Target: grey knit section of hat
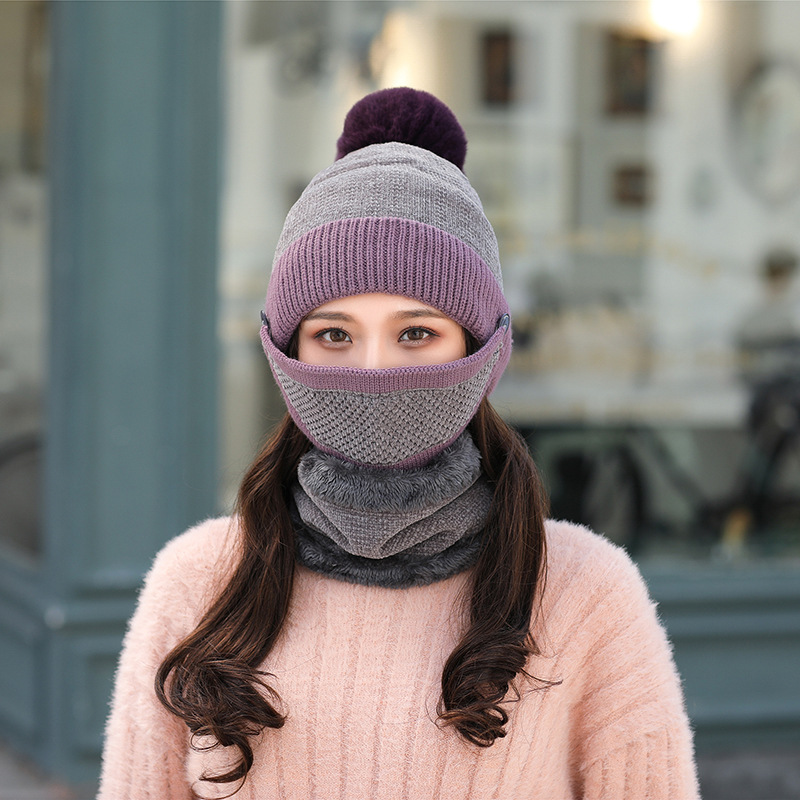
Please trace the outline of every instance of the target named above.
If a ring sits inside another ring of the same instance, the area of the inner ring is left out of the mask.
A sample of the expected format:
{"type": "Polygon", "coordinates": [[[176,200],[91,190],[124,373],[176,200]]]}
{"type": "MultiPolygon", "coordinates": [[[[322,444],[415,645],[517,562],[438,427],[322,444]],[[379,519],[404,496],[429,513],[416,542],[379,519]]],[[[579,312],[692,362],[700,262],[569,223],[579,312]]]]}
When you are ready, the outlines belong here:
{"type": "Polygon", "coordinates": [[[472,417],[503,349],[499,347],[482,369],[471,378],[452,386],[441,388],[407,389],[379,394],[374,394],[332,389],[314,389],[293,380],[270,358],[271,364],[288,401],[303,421],[312,440],[354,461],[364,464],[391,466],[402,462],[430,448],[447,441],[455,430],[463,429],[472,417]]]}
{"type": "Polygon", "coordinates": [[[483,211],[480,199],[464,174],[453,164],[426,150],[408,144],[393,142],[363,148],[349,154],[318,174],[310,183],[288,215],[276,249],[275,261],[294,240],[325,223],[348,218],[372,217],[409,219],[436,227],[456,237],[474,249],[491,270],[502,289],[502,281],[497,241],[494,232],[483,211]]]}

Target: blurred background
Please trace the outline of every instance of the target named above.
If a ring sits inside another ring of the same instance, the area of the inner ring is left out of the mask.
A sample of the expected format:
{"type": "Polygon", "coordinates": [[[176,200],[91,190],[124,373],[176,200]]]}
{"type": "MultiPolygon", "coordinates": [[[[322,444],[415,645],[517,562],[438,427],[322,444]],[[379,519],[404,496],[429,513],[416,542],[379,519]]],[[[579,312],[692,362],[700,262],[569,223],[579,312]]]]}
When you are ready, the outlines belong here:
{"type": "MultiPolygon", "coordinates": [[[[800,2],[700,0],[474,1],[399,0],[116,2],[0,2],[0,740],[65,785],[90,785],[96,777],[108,700],[120,641],[144,572],[161,544],[196,521],[229,510],[241,475],[283,409],[258,341],[259,315],[282,219],[309,179],[332,161],[344,114],[356,99],[375,89],[405,84],[433,92],[451,106],[468,132],[466,169],[498,234],[516,350],[492,401],[528,440],[552,494],[553,515],[586,523],[628,549],[643,571],[675,647],[707,782],[723,753],[779,755],[784,765],[800,762],[800,56],[800,2]]],[[[768,797],[739,776],[724,797],[768,797]]],[[[761,769],[773,800],[789,785],[761,769]]]]}

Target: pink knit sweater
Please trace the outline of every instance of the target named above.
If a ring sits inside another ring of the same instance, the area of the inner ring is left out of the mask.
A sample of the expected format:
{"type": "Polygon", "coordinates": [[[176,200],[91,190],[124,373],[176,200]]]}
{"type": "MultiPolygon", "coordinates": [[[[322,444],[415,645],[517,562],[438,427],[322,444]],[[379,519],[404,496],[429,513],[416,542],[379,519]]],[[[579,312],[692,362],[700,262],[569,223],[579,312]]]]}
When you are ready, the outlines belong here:
{"type": "MultiPolygon", "coordinates": [[[[264,732],[254,744],[255,763],[236,799],[241,800],[303,799],[382,800],[450,798],[566,800],[573,798],[607,798],[615,800],[685,800],[698,797],[690,733],[679,682],[666,639],[639,573],[622,550],[584,529],[567,523],[548,523],[548,583],[533,632],[544,653],[527,666],[532,675],[562,682],[545,690],[524,686],[522,700],[510,706],[509,735],[486,749],[466,744],[454,730],[435,725],[442,666],[458,637],[461,616],[459,595],[469,577],[467,573],[427,586],[401,590],[351,585],[299,568],[288,622],[280,642],[266,662],[289,716],[283,729],[264,732]]],[[[201,523],[164,547],[151,570],[125,640],[107,732],[100,800],[178,800],[227,794],[234,787],[197,782],[204,769],[216,771],[229,755],[226,751],[193,752],[185,724],[162,709],[153,692],[154,673],[165,652],[193,628],[229,567],[233,535],[228,518],[201,523]]]]}

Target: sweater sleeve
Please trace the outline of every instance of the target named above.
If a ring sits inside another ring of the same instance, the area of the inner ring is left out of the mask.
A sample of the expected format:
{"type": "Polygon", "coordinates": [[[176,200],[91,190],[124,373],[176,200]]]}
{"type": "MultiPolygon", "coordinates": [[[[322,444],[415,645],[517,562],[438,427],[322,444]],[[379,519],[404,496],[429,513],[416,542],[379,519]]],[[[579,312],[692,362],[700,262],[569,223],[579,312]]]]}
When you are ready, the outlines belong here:
{"type": "Polygon", "coordinates": [[[580,609],[566,647],[572,651],[572,677],[577,687],[571,708],[574,764],[584,800],[695,800],[699,798],[691,734],[679,678],[665,631],[659,621],[639,571],[623,551],[602,540],[588,562],[594,579],[583,587],[587,592],[576,604],[580,609]]]}
{"type": "Polygon", "coordinates": [[[147,577],[125,637],[117,671],[109,718],[107,722],[100,787],[98,800],[189,800],[195,797],[185,773],[186,758],[189,747],[189,731],[184,722],[167,711],[156,697],[154,686],[156,672],[163,658],[198,622],[210,585],[199,562],[210,527],[220,528],[213,520],[173,540],[158,555],[147,577]]]}

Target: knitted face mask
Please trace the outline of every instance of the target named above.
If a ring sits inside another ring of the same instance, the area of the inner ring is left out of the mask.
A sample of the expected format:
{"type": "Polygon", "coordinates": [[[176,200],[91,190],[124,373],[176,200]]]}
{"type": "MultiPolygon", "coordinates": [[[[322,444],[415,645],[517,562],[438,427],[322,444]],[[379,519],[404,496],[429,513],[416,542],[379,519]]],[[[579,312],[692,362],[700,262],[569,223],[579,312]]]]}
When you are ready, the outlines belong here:
{"type": "Polygon", "coordinates": [[[509,340],[509,317],[505,315],[497,329],[482,348],[468,357],[444,364],[384,369],[364,369],[310,365],[287,357],[271,340],[268,324],[261,327],[262,343],[288,408],[298,426],[319,449],[357,463],[373,466],[414,467],[425,463],[448,446],[463,432],[483,397],[493,386],[498,370],[506,363],[509,340]]]}
{"type": "Polygon", "coordinates": [[[467,145],[463,131],[450,110],[430,95],[409,89],[389,89],[369,95],[350,110],[339,145],[339,160],[315,177],[289,213],[276,250],[260,339],[293,419],[319,449],[358,463],[373,466],[407,467],[421,465],[455,441],[498,380],[510,357],[511,337],[507,304],[503,293],[496,239],[478,197],[461,170],[467,145]],[[363,369],[307,365],[284,354],[293,332],[308,313],[330,300],[365,293],[401,294],[443,311],[482,343],[476,354],[446,364],[386,369],[363,369]]]}

